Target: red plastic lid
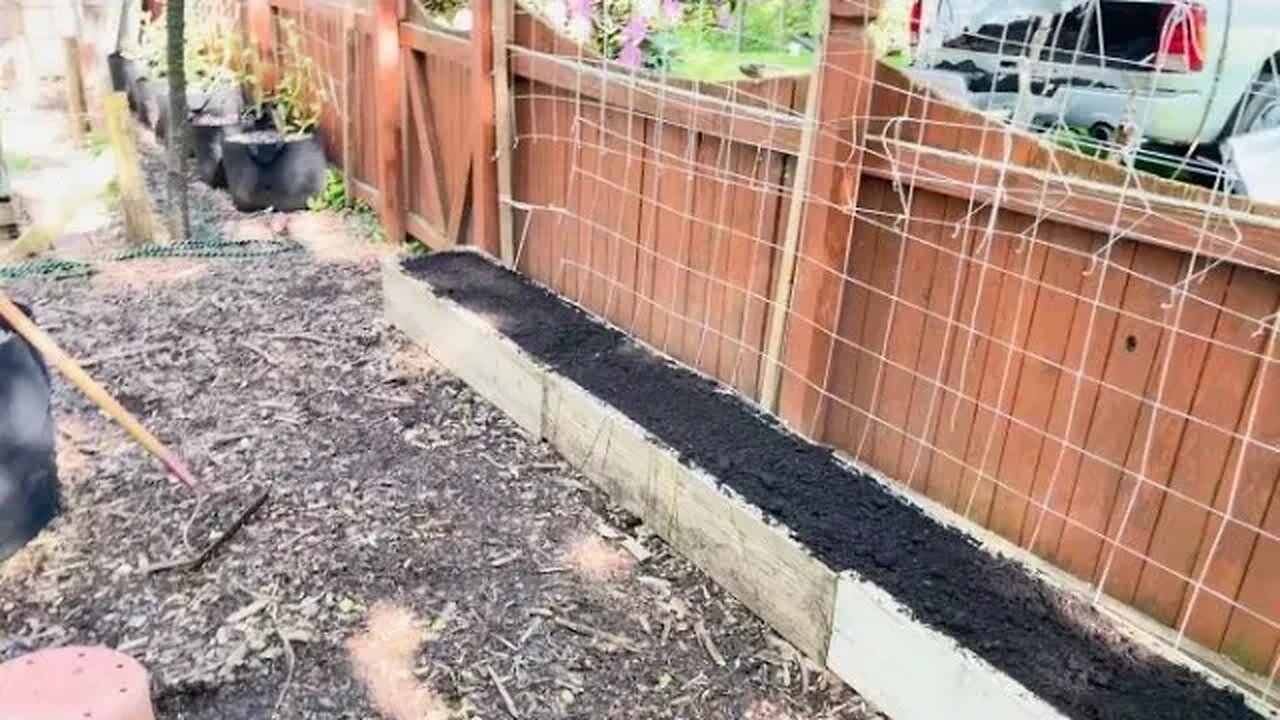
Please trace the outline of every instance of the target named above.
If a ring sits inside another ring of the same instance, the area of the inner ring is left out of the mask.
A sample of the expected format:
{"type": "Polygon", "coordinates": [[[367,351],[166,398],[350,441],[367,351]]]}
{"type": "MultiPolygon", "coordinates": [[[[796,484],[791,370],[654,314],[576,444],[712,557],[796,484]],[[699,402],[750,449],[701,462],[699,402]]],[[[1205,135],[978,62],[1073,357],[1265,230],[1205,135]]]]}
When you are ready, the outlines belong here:
{"type": "Polygon", "coordinates": [[[0,665],[0,720],[156,720],[150,697],[148,672],[133,658],[104,647],[64,647],[33,652],[0,665]]]}

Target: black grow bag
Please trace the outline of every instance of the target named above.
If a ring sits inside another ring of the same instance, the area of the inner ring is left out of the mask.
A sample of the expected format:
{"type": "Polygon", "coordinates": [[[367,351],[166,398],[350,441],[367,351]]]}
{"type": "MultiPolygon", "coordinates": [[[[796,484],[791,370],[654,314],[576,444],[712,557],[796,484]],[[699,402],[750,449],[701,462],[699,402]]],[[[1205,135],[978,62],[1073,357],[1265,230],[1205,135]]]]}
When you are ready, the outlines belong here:
{"type": "Polygon", "coordinates": [[[285,138],[272,131],[230,134],[223,139],[223,159],[229,192],[236,208],[241,211],[253,211],[271,208],[282,211],[305,209],[308,199],[321,191],[324,186],[327,164],[323,142],[317,133],[285,138]]]}
{"type": "Polygon", "coordinates": [[[133,106],[136,115],[141,123],[150,129],[154,129],[159,107],[155,97],[157,90],[156,86],[163,81],[156,80],[141,73],[134,83],[133,106]]]}
{"type": "Polygon", "coordinates": [[[113,92],[127,92],[128,82],[126,66],[130,61],[118,52],[114,52],[107,56],[107,64],[111,85],[113,92]]]}
{"type": "Polygon", "coordinates": [[[223,141],[228,134],[233,135],[243,131],[244,127],[237,115],[221,116],[202,114],[193,117],[191,125],[191,140],[197,177],[203,182],[215,188],[226,187],[226,175],[223,163],[223,141]]]}
{"type": "Polygon", "coordinates": [[[0,563],[8,558],[39,533],[57,514],[59,506],[49,372],[37,352],[0,319],[0,563]]]}
{"type": "Polygon", "coordinates": [[[147,82],[147,97],[143,121],[155,134],[157,138],[163,140],[166,136],[169,112],[169,81],[165,78],[152,79],[147,82]]]}
{"type": "Polygon", "coordinates": [[[232,85],[220,85],[212,87],[196,89],[189,87],[187,95],[189,111],[195,116],[205,115],[220,116],[239,116],[243,114],[245,106],[243,93],[239,87],[232,85]]]}
{"type": "Polygon", "coordinates": [[[143,89],[141,85],[146,79],[138,62],[128,58],[123,58],[122,69],[124,80],[124,91],[127,97],[130,110],[139,115],[142,104],[142,95],[143,89]]]}

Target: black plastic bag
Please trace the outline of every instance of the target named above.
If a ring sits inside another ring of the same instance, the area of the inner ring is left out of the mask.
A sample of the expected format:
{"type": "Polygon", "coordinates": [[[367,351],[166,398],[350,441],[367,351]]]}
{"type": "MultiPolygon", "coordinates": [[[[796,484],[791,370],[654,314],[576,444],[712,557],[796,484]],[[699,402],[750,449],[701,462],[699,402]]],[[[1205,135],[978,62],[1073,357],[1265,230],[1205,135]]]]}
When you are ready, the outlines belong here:
{"type": "Polygon", "coordinates": [[[49,524],[59,511],[59,495],[56,471],[55,445],[50,378],[47,367],[35,349],[0,319],[0,563],[14,554],[49,524]]]}

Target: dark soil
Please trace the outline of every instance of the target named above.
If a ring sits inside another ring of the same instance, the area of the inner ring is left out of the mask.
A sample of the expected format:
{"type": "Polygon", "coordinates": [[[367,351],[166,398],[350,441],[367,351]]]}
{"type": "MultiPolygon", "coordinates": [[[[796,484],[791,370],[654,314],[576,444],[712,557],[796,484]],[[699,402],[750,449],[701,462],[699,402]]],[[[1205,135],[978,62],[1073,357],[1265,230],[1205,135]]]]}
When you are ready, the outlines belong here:
{"type": "Polygon", "coordinates": [[[870,479],[850,471],[828,450],[798,438],[701,376],[667,362],[536,285],[472,253],[436,254],[406,261],[406,270],[432,284],[436,292],[488,317],[525,351],[621,410],[682,455],[686,462],[702,467],[792,531],[797,539],[835,570],[850,570],[884,588],[924,623],[947,634],[1073,718],[1081,720],[1148,720],[1152,718],[1256,719],[1237,693],[1212,687],[1199,676],[1122,638],[1090,606],[1063,595],[1013,562],[990,555],[959,531],[938,524],[870,479]]]}
{"type": "Polygon", "coordinates": [[[273,144],[305,141],[311,136],[307,134],[295,135],[284,135],[275,130],[247,130],[231,135],[228,139],[238,143],[247,144],[273,144]]]}
{"type": "MultiPolygon", "coordinates": [[[[237,115],[200,113],[192,116],[190,121],[192,125],[209,126],[224,126],[235,125],[241,122],[241,118],[237,115]]],[[[279,138],[277,133],[271,132],[270,135],[279,138]]]]}

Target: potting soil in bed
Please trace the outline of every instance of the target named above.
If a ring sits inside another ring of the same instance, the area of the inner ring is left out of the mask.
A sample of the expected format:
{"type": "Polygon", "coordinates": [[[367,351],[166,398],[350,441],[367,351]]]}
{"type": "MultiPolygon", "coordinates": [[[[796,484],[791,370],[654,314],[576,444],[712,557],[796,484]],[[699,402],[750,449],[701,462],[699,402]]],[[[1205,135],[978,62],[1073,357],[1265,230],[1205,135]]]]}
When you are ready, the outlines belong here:
{"type": "Polygon", "coordinates": [[[1214,687],[1194,673],[1119,636],[1097,612],[1055,590],[1013,562],[990,555],[960,531],[939,524],[868,477],[851,472],[827,449],[800,439],[701,376],[668,362],[540,287],[472,253],[448,253],[406,260],[405,271],[431,284],[434,292],[486,317],[530,355],[624,413],[681,455],[683,461],[703,468],[785,527],[820,559],[837,571],[850,570],[888,591],[920,621],[939,630],[1024,685],[1071,718],[1119,720],[1257,718],[1237,693],[1214,687]]]}

